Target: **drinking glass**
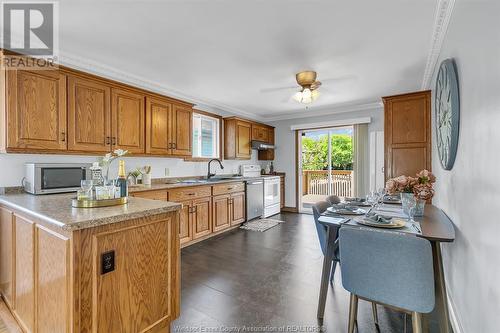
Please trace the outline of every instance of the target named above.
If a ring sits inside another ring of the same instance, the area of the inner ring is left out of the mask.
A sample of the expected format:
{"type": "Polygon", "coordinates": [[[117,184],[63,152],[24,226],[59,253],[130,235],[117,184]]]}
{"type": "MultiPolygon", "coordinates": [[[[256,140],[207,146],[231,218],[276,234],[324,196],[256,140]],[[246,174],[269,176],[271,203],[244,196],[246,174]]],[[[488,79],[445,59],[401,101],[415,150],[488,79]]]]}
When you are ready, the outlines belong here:
{"type": "Polygon", "coordinates": [[[81,190],[86,194],[82,195],[85,196],[89,199],[92,199],[92,190],[94,185],[94,181],[92,180],[81,180],[81,190]]]}
{"type": "Polygon", "coordinates": [[[409,222],[415,222],[414,218],[417,210],[416,204],[417,204],[416,200],[410,200],[408,204],[408,208],[409,222]]]}
{"type": "Polygon", "coordinates": [[[107,190],[107,199],[113,199],[115,196],[115,180],[109,180],[105,181],[104,185],[107,190]]]}

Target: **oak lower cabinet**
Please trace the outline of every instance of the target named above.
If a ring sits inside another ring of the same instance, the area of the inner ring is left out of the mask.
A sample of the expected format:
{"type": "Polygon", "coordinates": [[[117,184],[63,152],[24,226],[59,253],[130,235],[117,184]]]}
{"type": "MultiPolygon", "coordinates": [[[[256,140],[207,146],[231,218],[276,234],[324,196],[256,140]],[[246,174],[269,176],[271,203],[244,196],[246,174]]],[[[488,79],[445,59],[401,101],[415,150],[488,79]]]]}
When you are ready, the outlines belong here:
{"type": "Polygon", "coordinates": [[[240,181],[238,182],[226,182],[209,185],[178,187],[172,189],[131,192],[132,196],[158,200],[172,201],[181,203],[183,207],[180,211],[179,224],[179,235],[180,245],[184,247],[217,234],[236,227],[240,224],[246,221],[246,204],[245,183],[240,181]]]}
{"type": "Polygon", "coordinates": [[[15,243],[13,237],[15,228],[14,225],[13,215],[12,211],[5,208],[0,207],[0,291],[7,305],[11,307],[13,306],[14,285],[13,281],[14,277],[13,274],[14,270],[13,266],[14,262],[13,257],[15,243]]]}
{"type": "Polygon", "coordinates": [[[109,85],[97,81],[75,76],[68,76],[68,150],[73,151],[84,151],[88,152],[92,151],[101,153],[111,151],[111,89],[109,85]]]}
{"type": "Polygon", "coordinates": [[[230,199],[231,201],[230,195],[226,194],[227,195],[219,195],[213,197],[213,231],[216,232],[229,228],[231,225],[231,212],[230,199]]]}
{"type": "Polygon", "coordinates": [[[39,150],[47,151],[58,150],[66,150],[67,146],[66,119],[66,76],[57,71],[45,70],[30,71],[24,70],[8,70],[1,73],[2,77],[1,84],[3,96],[6,96],[6,100],[2,99],[0,103],[6,102],[5,109],[0,107],[0,117],[3,109],[7,111],[0,123],[1,126],[7,126],[0,130],[2,137],[0,141],[7,150],[27,152],[39,150]],[[6,119],[5,124],[1,124],[6,119]]]}
{"type": "Polygon", "coordinates": [[[179,269],[180,257],[178,221],[179,213],[175,211],[77,230],[68,231],[35,216],[0,205],[0,292],[8,307],[24,332],[42,333],[67,332],[152,332],[169,331],[170,322],[179,316],[180,273],[179,269]],[[103,254],[114,253],[114,270],[103,272],[103,254]]]}
{"type": "Polygon", "coordinates": [[[246,216],[245,203],[245,194],[244,192],[240,192],[238,193],[232,193],[230,197],[230,203],[231,221],[231,225],[233,226],[241,223],[245,221],[246,216]]]}

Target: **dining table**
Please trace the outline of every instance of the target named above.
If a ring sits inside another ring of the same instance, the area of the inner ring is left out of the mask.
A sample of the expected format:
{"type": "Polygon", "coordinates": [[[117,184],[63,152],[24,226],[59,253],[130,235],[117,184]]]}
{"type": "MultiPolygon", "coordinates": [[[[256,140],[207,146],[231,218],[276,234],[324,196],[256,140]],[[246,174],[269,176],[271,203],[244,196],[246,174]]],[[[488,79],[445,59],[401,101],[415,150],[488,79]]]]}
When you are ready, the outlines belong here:
{"type": "MultiPolygon", "coordinates": [[[[406,233],[410,236],[425,238],[431,243],[432,251],[434,274],[434,280],[436,300],[434,310],[430,313],[424,315],[424,329],[429,323],[431,316],[438,319],[439,332],[446,333],[451,332],[445,280],[441,250],[441,243],[449,243],[454,241],[455,237],[455,232],[453,224],[449,217],[439,208],[431,204],[426,204],[423,216],[415,217],[414,221],[418,222],[419,228],[416,228],[416,233],[406,233]]],[[[375,230],[379,228],[359,224],[352,215],[335,214],[338,218],[333,218],[328,213],[319,217],[318,221],[327,228],[327,247],[323,263],[321,278],[317,315],[318,319],[323,319],[328,288],[331,265],[338,243],[336,240],[338,228],[347,227],[356,227],[375,230]]],[[[396,229],[384,229],[393,232],[403,232],[396,229]]],[[[389,205],[393,207],[397,205],[389,205]]]]}

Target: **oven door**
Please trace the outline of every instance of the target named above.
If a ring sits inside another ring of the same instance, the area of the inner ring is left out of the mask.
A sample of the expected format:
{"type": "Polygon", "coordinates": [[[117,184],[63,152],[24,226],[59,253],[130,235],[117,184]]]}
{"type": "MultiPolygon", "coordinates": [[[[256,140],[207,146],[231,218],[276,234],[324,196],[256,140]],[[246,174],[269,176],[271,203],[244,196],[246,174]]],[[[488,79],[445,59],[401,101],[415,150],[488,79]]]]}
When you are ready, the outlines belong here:
{"type": "Polygon", "coordinates": [[[272,178],[270,179],[264,179],[264,203],[265,207],[273,205],[281,203],[280,202],[280,179],[278,178],[272,178]]]}

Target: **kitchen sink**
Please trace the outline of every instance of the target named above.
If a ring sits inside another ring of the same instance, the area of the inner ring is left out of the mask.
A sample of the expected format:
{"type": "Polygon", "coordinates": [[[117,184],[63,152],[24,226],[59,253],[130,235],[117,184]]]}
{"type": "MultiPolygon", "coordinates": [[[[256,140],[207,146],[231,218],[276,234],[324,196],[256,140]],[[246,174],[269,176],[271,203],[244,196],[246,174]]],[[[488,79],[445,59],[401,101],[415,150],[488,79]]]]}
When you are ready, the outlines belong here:
{"type": "Polygon", "coordinates": [[[179,183],[188,184],[207,183],[211,182],[215,182],[225,180],[235,180],[242,179],[242,177],[240,176],[220,176],[218,177],[213,177],[209,179],[186,179],[179,182],[179,183]]]}

